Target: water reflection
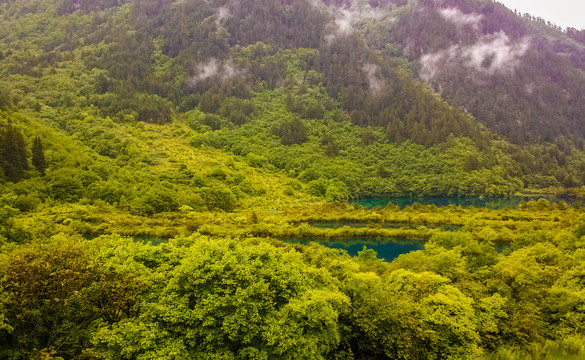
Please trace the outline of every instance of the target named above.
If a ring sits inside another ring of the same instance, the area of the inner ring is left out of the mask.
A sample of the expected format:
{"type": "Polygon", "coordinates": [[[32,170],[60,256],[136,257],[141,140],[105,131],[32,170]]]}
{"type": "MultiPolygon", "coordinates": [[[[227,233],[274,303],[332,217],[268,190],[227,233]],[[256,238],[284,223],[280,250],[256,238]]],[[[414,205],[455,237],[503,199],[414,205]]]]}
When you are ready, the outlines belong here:
{"type": "Polygon", "coordinates": [[[281,239],[282,241],[293,244],[299,244],[306,245],[311,242],[317,242],[322,245],[330,248],[346,250],[350,256],[357,256],[359,251],[362,251],[364,246],[377,252],[379,258],[389,262],[400,255],[424,249],[424,241],[401,238],[343,238],[341,239],[281,239]]]}
{"type": "Polygon", "coordinates": [[[406,197],[378,199],[353,200],[348,203],[351,205],[359,205],[368,208],[372,208],[377,206],[386,207],[389,202],[401,208],[407,207],[417,203],[423,205],[434,205],[440,207],[452,205],[466,207],[472,206],[477,207],[482,207],[492,209],[516,208],[523,203],[532,200],[545,199],[551,203],[556,203],[563,201],[570,205],[576,205],[576,200],[572,199],[563,199],[553,196],[512,196],[510,197],[487,198],[473,197],[406,197]]]}
{"type": "Polygon", "coordinates": [[[358,228],[377,227],[395,229],[404,228],[415,229],[421,226],[424,226],[431,229],[440,229],[444,231],[457,231],[461,229],[461,226],[451,225],[431,225],[425,224],[403,223],[377,223],[373,224],[362,222],[338,221],[314,221],[309,223],[307,224],[318,229],[334,229],[339,228],[345,226],[352,228],[358,228]]]}

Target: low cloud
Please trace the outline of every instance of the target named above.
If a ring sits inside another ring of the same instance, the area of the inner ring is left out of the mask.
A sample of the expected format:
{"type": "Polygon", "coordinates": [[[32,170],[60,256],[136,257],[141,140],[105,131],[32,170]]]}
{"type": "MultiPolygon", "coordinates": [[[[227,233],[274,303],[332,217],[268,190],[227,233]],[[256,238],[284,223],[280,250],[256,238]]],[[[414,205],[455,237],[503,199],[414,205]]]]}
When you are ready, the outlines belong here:
{"type": "Polygon", "coordinates": [[[356,21],[356,14],[352,11],[348,9],[341,9],[336,11],[335,18],[332,25],[331,33],[326,36],[326,41],[329,43],[335,39],[341,37],[346,37],[351,34],[354,30],[353,26],[356,21]]]}
{"type": "Polygon", "coordinates": [[[500,32],[484,36],[476,43],[470,46],[455,45],[445,50],[423,56],[420,61],[422,65],[422,76],[427,80],[434,78],[439,70],[447,66],[454,64],[459,64],[476,71],[485,75],[504,74],[512,74],[521,63],[523,57],[529,48],[530,42],[528,38],[524,38],[516,41],[510,39],[505,32],[501,31],[500,32]]]}
{"type": "Polygon", "coordinates": [[[377,94],[383,90],[386,86],[385,81],[381,73],[381,70],[379,66],[374,64],[365,64],[362,68],[362,70],[365,74],[369,85],[369,89],[372,93],[377,94]]]}
{"type": "Polygon", "coordinates": [[[473,68],[492,74],[496,72],[504,72],[509,73],[514,71],[521,63],[521,59],[525,54],[529,48],[529,42],[526,38],[514,43],[503,31],[501,31],[492,35],[484,37],[481,42],[470,47],[463,52],[463,56],[467,58],[466,65],[473,68]]]}
{"type": "Polygon", "coordinates": [[[346,9],[341,9],[339,17],[335,19],[335,24],[337,27],[337,32],[341,35],[347,35],[353,31],[353,25],[356,20],[356,14],[350,10],[346,9]]]}
{"type": "MultiPolygon", "coordinates": [[[[331,11],[334,18],[330,26],[330,33],[325,37],[328,43],[337,38],[347,36],[354,32],[356,24],[364,20],[378,18],[384,16],[384,12],[374,9],[368,2],[352,1],[351,6],[343,8],[331,7],[328,9],[331,11]]],[[[311,1],[317,9],[325,9],[322,3],[311,1]]]]}
{"type": "Polygon", "coordinates": [[[216,58],[211,58],[204,63],[199,64],[196,71],[197,75],[194,76],[188,81],[189,85],[194,86],[202,82],[213,78],[217,78],[221,80],[225,80],[236,77],[240,76],[242,73],[242,71],[236,68],[233,62],[233,59],[230,59],[222,63],[220,63],[216,58]]]}
{"type": "Polygon", "coordinates": [[[219,71],[220,67],[216,59],[211,57],[206,63],[198,65],[197,69],[199,74],[194,77],[197,82],[206,80],[217,75],[219,71]]]}
{"type": "Polygon", "coordinates": [[[226,20],[233,16],[227,7],[221,7],[217,10],[216,19],[216,24],[219,26],[223,24],[226,20]]]}
{"type": "Polygon", "coordinates": [[[233,59],[229,59],[228,61],[224,63],[221,69],[221,73],[220,74],[223,80],[240,76],[242,72],[242,71],[236,68],[233,62],[233,59]]]}
{"type": "Polygon", "coordinates": [[[479,30],[479,25],[482,19],[483,19],[483,15],[472,13],[466,14],[457,8],[446,8],[439,10],[439,12],[443,18],[459,26],[464,26],[468,25],[473,27],[479,30]]]}

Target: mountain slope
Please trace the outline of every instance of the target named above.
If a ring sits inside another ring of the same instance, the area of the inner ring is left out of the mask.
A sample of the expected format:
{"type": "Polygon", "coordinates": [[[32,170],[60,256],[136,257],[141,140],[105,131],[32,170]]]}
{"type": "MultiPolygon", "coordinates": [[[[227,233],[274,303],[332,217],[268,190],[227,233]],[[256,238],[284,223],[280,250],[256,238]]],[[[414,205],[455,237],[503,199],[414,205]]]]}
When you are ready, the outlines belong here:
{"type": "MultiPolygon", "coordinates": [[[[393,205],[368,209],[346,203],[353,198],[436,195],[501,197],[525,190],[585,194],[585,189],[561,189],[585,184],[585,156],[579,136],[566,114],[580,107],[545,97],[535,97],[559,116],[555,125],[522,118],[522,138],[506,126],[512,107],[544,117],[530,101],[520,105],[512,83],[535,42],[527,38],[546,33],[558,40],[556,50],[578,55],[564,59],[575,63],[558,74],[561,81],[579,66],[580,32],[567,32],[519,19],[498,5],[486,2],[436,2],[396,0],[0,0],[0,358],[57,360],[198,359],[404,359],[583,359],[585,350],[585,293],[583,284],[585,235],[583,208],[541,199],[502,209],[414,204],[403,209],[393,205]],[[362,248],[356,257],[318,244],[291,244],[278,239],[334,239],[347,245],[362,237],[359,247],[397,238],[425,240],[424,248],[386,262],[372,249],[362,248]],[[488,89],[467,84],[471,72],[466,60],[457,65],[437,54],[465,53],[479,43],[487,55],[498,44],[511,52],[480,59],[478,76],[488,89]],[[493,96],[478,113],[466,111],[464,100],[476,94],[493,96]],[[511,19],[472,14],[492,5],[511,19]],[[512,59],[512,72],[500,77],[501,59],[512,59]],[[537,137],[544,130],[556,133],[552,143],[537,137]],[[434,53],[421,52],[409,46],[413,39],[434,53]],[[461,22],[460,27],[436,25],[447,18],[461,22]],[[436,73],[419,65],[435,58],[436,73]],[[498,78],[502,86],[489,89],[498,78]]],[[[532,91],[538,95],[547,78],[543,75],[532,91]]],[[[552,81],[553,93],[566,85],[552,81]]]]}
{"type": "Polygon", "coordinates": [[[417,1],[392,27],[391,34],[385,38],[399,42],[408,56],[419,64],[421,76],[435,85],[447,97],[455,100],[489,127],[518,143],[537,140],[552,141],[558,136],[566,136],[581,141],[585,132],[585,47],[555,27],[546,24],[540,19],[533,19],[527,15],[521,17],[497,2],[464,0],[434,1],[434,0],[417,1]]]}
{"type": "Polygon", "coordinates": [[[409,4],[402,1],[293,1],[281,0],[203,1],[25,1],[0,2],[0,106],[7,112],[38,114],[51,119],[51,125],[89,144],[96,152],[122,163],[131,160],[143,150],[129,152],[124,147],[126,133],[113,140],[90,128],[142,122],[188,126],[197,131],[190,144],[217,147],[231,152],[253,166],[281,171],[309,185],[315,195],[325,196],[331,186],[330,199],[406,195],[498,195],[514,193],[523,187],[579,186],[585,183],[585,157],[579,147],[581,81],[575,60],[581,43],[551,28],[523,20],[496,3],[466,1],[437,3],[425,1],[409,4]],[[562,55],[552,52],[548,59],[557,77],[537,73],[541,67],[524,65],[532,55],[537,63],[542,60],[532,47],[540,44],[549,51],[543,36],[549,34],[557,49],[576,54],[557,67],[562,55]],[[473,72],[468,63],[445,62],[440,54],[465,53],[474,46],[483,49],[480,70],[473,72]],[[511,145],[501,134],[513,140],[555,140],[554,144],[511,145]],[[420,73],[443,90],[439,94],[415,74],[420,73]],[[494,49],[499,45],[510,53],[508,59],[494,49]],[[84,114],[91,114],[95,120],[83,126],[84,114]],[[423,67],[400,56],[404,51],[423,67]],[[518,95],[529,89],[532,96],[518,95]]]}

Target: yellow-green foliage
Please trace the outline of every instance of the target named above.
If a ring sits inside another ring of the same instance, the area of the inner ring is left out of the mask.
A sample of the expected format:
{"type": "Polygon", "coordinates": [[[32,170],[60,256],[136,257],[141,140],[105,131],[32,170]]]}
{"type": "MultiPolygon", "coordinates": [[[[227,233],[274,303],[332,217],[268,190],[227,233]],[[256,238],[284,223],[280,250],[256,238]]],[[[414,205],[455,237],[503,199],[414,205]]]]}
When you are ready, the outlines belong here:
{"type": "MultiPolygon", "coordinates": [[[[0,257],[0,350],[4,356],[14,358],[92,354],[97,359],[155,358],[162,359],[221,356],[243,360],[253,354],[262,358],[366,359],[365,354],[381,359],[577,359],[585,355],[583,344],[585,316],[581,308],[585,298],[579,277],[582,270],[583,242],[570,232],[556,243],[543,242],[537,229],[525,233],[524,243],[502,254],[468,232],[447,232],[434,234],[423,250],[399,256],[393,263],[381,262],[365,250],[354,258],[315,244],[307,246],[291,245],[265,238],[234,238],[222,236],[179,236],[158,246],[146,245],[118,235],[103,236],[90,240],[64,234],[18,246],[4,246],[0,257]]],[[[242,214],[240,224],[248,221],[242,214]]]]}

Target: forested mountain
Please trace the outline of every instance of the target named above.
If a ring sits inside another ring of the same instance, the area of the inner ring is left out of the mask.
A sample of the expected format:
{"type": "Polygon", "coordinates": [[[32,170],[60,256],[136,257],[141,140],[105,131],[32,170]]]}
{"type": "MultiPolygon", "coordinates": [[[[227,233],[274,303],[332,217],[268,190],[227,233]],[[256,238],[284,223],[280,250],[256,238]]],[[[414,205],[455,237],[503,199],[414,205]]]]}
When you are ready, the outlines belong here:
{"type": "MultiPolygon", "coordinates": [[[[200,133],[193,141],[233,152],[237,155],[261,156],[270,164],[306,182],[335,180],[343,184],[342,198],[408,194],[492,195],[513,193],[522,187],[581,186],[585,181],[581,136],[583,84],[580,33],[574,30],[565,34],[553,27],[514,14],[497,3],[482,1],[420,2],[390,1],[283,1],[269,0],[223,1],[16,1],[1,2],[0,99],[3,109],[49,117],[70,134],[77,132],[75,118],[88,111],[117,122],[169,123],[187,112],[191,127],[200,133]],[[468,138],[471,152],[454,149],[453,155],[461,165],[408,170],[394,160],[418,146],[446,148],[456,138],[468,138]],[[324,155],[321,162],[300,162],[288,158],[297,143],[307,159],[320,142],[324,155]],[[365,162],[372,170],[354,169],[365,162]],[[346,132],[348,122],[358,128],[346,132]],[[284,145],[285,153],[272,150],[284,145]],[[274,99],[268,107],[265,96],[274,99]],[[251,131],[255,144],[249,144],[251,131]],[[325,163],[335,164],[329,171],[325,163]],[[460,62],[453,60],[458,51],[460,62]]],[[[101,155],[116,157],[102,145],[95,145],[101,155]]]]}
{"type": "Polygon", "coordinates": [[[86,360],[95,359],[411,359],[582,359],[585,355],[585,296],[584,283],[585,216],[583,208],[541,199],[524,203],[517,209],[484,209],[414,205],[401,209],[393,204],[372,210],[348,205],[348,200],[405,196],[498,197],[543,191],[583,198],[585,191],[585,32],[557,27],[487,0],[0,0],[0,359],[86,360]],[[408,238],[426,242],[423,249],[384,263],[373,250],[363,249],[357,257],[318,245],[290,245],[276,239],[408,238]],[[156,237],[159,246],[139,243],[156,237]]]}
{"type": "Polygon", "coordinates": [[[540,18],[535,18],[527,14],[520,14],[495,1],[450,0],[446,1],[425,0],[416,2],[392,27],[390,33],[378,35],[387,41],[391,39],[402,45],[405,55],[418,63],[420,75],[441,91],[444,97],[456,100],[466,112],[473,114],[485,124],[515,142],[529,142],[537,140],[552,141],[559,135],[567,136],[579,141],[583,139],[585,111],[585,46],[581,40],[583,33],[570,28],[566,32],[540,18]]]}

